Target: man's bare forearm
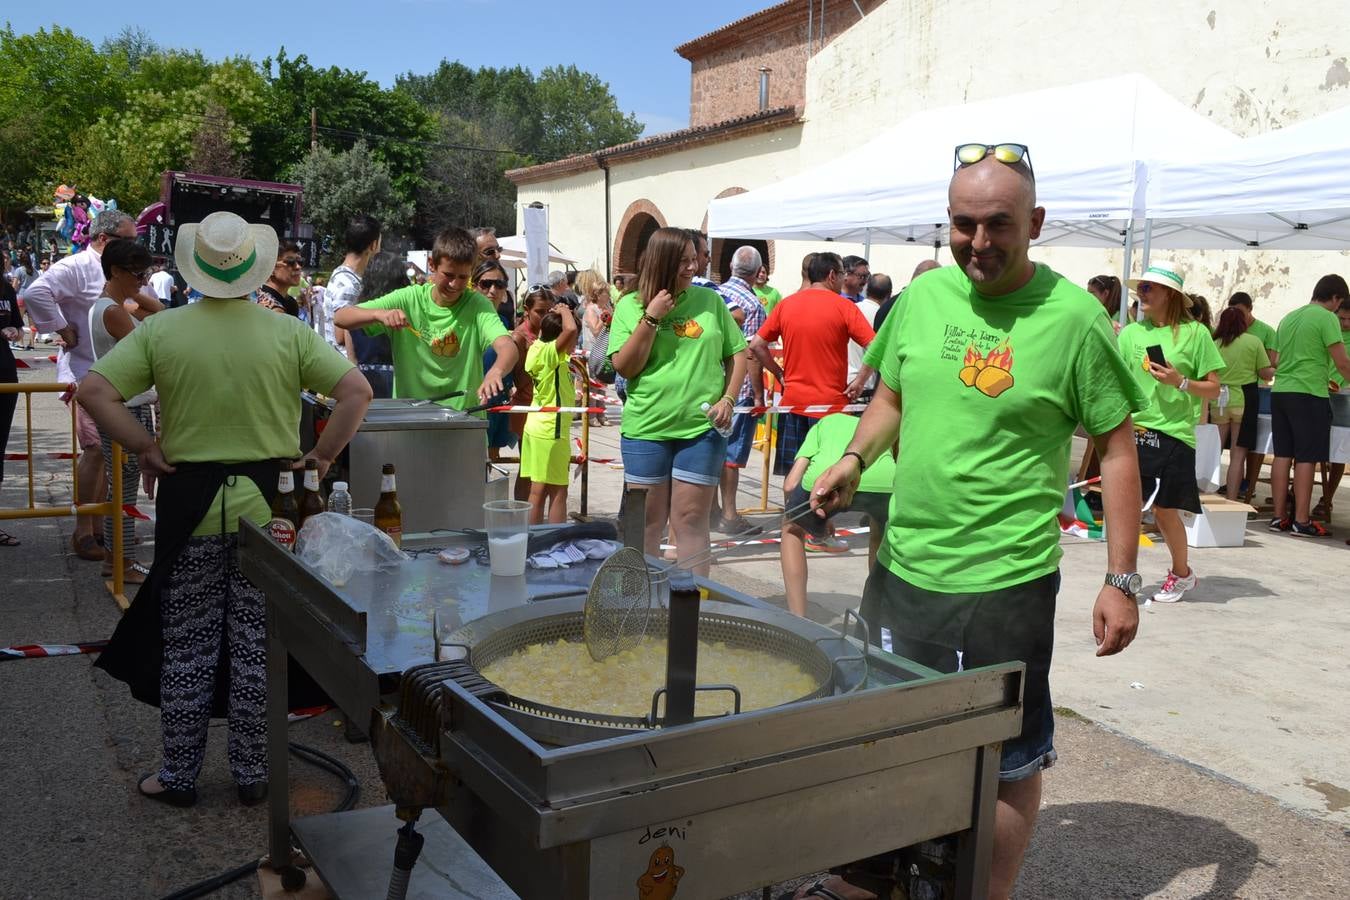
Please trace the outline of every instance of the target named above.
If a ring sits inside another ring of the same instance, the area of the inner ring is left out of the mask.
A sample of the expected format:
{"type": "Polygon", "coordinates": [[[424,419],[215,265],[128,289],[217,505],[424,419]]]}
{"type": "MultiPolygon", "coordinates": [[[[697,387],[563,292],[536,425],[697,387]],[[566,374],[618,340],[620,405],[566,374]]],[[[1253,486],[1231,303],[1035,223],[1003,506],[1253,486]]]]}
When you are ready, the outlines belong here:
{"type": "Polygon", "coordinates": [[[107,379],[95,372],[90,372],[82,379],[76,394],[77,400],[104,433],[132,453],[141,453],[154,442],[154,438],[126,407],[121,396],[107,379]]]}
{"type": "Polygon", "coordinates": [[[322,434],[316,443],[313,455],[331,462],[351,440],[360,426],[372,397],[372,390],[364,375],[357,369],[352,369],[343,376],[332,391],[336,402],[333,411],[322,434]]]}
{"type": "Polygon", "coordinates": [[[1100,459],[1102,494],[1108,557],[1108,571],[1119,574],[1136,572],[1138,541],[1141,512],[1140,474],[1131,418],[1127,416],[1117,427],[1106,433],[1092,438],[1100,459]]]}

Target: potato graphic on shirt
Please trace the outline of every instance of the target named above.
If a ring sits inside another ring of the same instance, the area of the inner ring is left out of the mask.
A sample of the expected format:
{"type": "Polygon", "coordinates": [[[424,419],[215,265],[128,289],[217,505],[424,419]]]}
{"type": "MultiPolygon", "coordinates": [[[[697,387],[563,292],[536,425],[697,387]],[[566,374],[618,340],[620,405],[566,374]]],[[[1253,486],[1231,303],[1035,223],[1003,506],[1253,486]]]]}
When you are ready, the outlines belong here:
{"type": "Polygon", "coordinates": [[[674,849],[664,844],[652,852],[647,869],[637,882],[639,900],[669,900],[675,896],[679,882],[685,871],[682,867],[675,865],[674,849]]]}
{"type": "Polygon", "coordinates": [[[696,339],[703,334],[703,329],[699,323],[693,319],[688,319],[674,324],[672,330],[676,336],[692,339],[696,339]]]}
{"type": "Polygon", "coordinates": [[[995,398],[1013,386],[1014,380],[1011,371],[1013,363],[1013,352],[1006,338],[986,355],[982,355],[973,343],[968,346],[963,366],[957,375],[966,387],[972,387],[990,398],[995,398]]]}
{"type": "Polygon", "coordinates": [[[435,355],[447,358],[454,358],[460,350],[460,342],[456,334],[451,330],[442,336],[433,340],[429,346],[430,351],[435,355]]]}

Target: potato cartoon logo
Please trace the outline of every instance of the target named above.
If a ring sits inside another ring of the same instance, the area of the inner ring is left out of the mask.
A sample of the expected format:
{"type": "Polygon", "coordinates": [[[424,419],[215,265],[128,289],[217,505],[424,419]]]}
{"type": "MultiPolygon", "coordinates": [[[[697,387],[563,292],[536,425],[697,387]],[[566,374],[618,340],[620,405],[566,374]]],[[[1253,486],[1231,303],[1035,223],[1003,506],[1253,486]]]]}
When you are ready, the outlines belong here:
{"type": "Polygon", "coordinates": [[[696,339],[703,333],[703,329],[699,323],[693,319],[690,319],[679,322],[673,324],[672,330],[676,336],[692,339],[696,339]]]}
{"type": "Polygon", "coordinates": [[[675,855],[673,849],[667,845],[663,844],[652,852],[647,869],[637,882],[639,900],[669,900],[675,896],[679,882],[685,871],[682,867],[675,865],[675,855]]]}
{"type": "Polygon", "coordinates": [[[982,355],[973,343],[968,346],[963,367],[959,373],[960,380],[968,387],[973,387],[990,398],[995,398],[1014,385],[1014,379],[1011,373],[1013,362],[1013,354],[1007,338],[986,355],[982,355]]]}
{"type": "Polygon", "coordinates": [[[430,351],[435,355],[448,358],[454,358],[460,350],[460,343],[456,334],[451,330],[441,337],[432,341],[429,347],[430,351]]]}

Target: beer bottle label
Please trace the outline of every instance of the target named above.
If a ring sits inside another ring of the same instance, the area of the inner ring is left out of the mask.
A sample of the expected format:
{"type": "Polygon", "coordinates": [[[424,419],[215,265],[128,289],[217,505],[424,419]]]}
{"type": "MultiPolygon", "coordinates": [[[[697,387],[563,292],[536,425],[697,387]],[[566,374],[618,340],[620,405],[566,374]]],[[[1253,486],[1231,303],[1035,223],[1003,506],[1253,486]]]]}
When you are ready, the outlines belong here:
{"type": "Polygon", "coordinates": [[[318,492],[320,487],[319,475],[317,469],[306,469],[304,479],[304,486],[306,490],[318,492]]]}
{"type": "Polygon", "coordinates": [[[383,474],[381,481],[381,493],[391,493],[396,491],[396,475],[392,474],[383,474]]]}
{"type": "Polygon", "coordinates": [[[278,489],[280,493],[289,493],[294,491],[294,477],[292,471],[284,471],[280,473],[278,489]]]}
{"type": "Polygon", "coordinates": [[[289,550],[293,550],[297,537],[297,531],[294,523],[284,518],[274,517],[269,522],[267,527],[270,537],[281,546],[289,550]]]}
{"type": "Polygon", "coordinates": [[[402,532],[401,523],[380,529],[392,539],[397,547],[401,548],[401,540],[402,532]]]}

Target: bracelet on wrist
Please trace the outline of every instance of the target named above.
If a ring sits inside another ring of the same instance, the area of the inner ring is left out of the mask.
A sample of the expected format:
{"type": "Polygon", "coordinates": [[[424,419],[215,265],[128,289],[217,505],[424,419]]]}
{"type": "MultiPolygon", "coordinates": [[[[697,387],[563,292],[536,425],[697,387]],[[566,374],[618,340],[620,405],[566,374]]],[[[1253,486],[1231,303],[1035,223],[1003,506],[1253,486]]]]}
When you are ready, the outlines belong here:
{"type": "Polygon", "coordinates": [[[661,320],[649,314],[645,313],[641,316],[640,321],[644,322],[654,328],[659,329],[661,320]]]}
{"type": "Polygon", "coordinates": [[[731,407],[735,408],[735,398],[729,395],[723,395],[718,402],[726,401],[731,407]]]}
{"type": "Polygon", "coordinates": [[[1182,393],[1186,393],[1189,385],[1189,379],[1184,376],[1178,386],[1178,388],[1182,393]]]}
{"type": "Polygon", "coordinates": [[[860,471],[864,471],[867,467],[867,462],[860,453],[856,451],[849,450],[844,452],[843,457],[851,456],[854,457],[858,460],[860,471]]]}

